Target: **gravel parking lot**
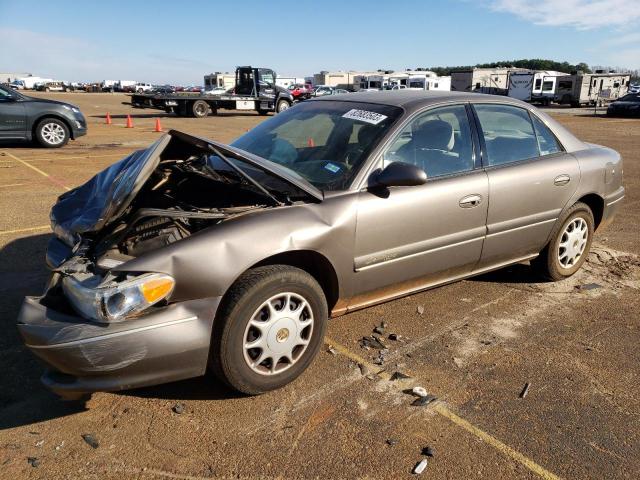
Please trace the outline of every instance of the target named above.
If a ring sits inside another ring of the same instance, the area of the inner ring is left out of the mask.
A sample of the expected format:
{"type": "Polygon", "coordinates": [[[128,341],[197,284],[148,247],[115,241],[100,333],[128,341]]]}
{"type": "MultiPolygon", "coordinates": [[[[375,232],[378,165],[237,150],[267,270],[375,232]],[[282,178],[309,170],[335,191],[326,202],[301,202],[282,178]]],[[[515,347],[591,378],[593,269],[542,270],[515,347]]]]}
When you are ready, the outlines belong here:
{"type": "Polygon", "coordinates": [[[56,197],[135,149],[146,146],[161,134],[153,132],[157,117],[165,130],[174,128],[227,143],[264,119],[256,114],[230,112],[203,119],[178,118],[155,111],[130,109],[123,94],[46,94],[79,105],[89,121],[89,134],[61,149],[47,150],[27,145],[0,145],[0,364],[4,366],[0,382],[0,478],[138,478],[142,479],[230,477],[325,478],[408,478],[427,445],[434,451],[424,475],[430,478],[636,478],[640,468],[640,212],[640,120],[594,117],[592,109],[550,110],[551,114],[583,140],[615,148],[624,156],[627,197],[613,225],[597,233],[590,259],[576,276],[559,283],[540,282],[526,265],[519,265],[340,317],[330,322],[325,346],[311,368],[289,387],[257,397],[239,397],[209,377],[128,392],[94,394],[86,404],[60,401],[38,383],[42,367],[23,347],[14,324],[23,296],[39,294],[47,277],[43,255],[49,237],[48,212],[56,197]],[[377,350],[361,348],[360,340],[384,321],[384,336],[395,333],[400,339],[385,342],[391,351],[384,366],[375,365],[377,350]],[[438,399],[425,407],[411,406],[415,397],[404,391],[421,385],[438,399]],[[132,115],[135,128],[125,129],[125,115],[132,115]],[[82,437],[89,433],[97,442],[97,449],[82,437]],[[110,112],[114,125],[105,125],[105,113],[110,112]],[[392,380],[395,371],[411,377],[392,380]]]}

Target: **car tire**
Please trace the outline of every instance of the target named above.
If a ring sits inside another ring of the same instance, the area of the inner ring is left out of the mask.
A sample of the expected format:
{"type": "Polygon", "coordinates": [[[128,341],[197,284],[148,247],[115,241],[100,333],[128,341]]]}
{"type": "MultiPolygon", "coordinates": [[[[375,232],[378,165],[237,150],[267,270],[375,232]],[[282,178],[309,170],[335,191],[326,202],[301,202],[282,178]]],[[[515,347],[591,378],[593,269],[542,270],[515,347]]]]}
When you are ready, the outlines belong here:
{"type": "Polygon", "coordinates": [[[537,258],[533,260],[532,264],[544,278],[554,281],[562,280],[576,273],[588,257],[595,229],[593,213],[587,204],[578,202],[567,210],[554,229],[550,241],[537,258]]]}
{"type": "Polygon", "coordinates": [[[280,113],[288,109],[291,105],[289,101],[282,99],[277,102],[276,107],[276,113],[280,113]]]}
{"type": "Polygon", "coordinates": [[[198,100],[193,102],[191,110],[192,116],[198,118],[202,118],[208,116],[210,108],[208,103],[202,100],[198,100]]]}
{"type": "Polygon", "coordinates": [[[324,293],[317,281],[304,270],[285,265],[274,265],[255,268],[242,275],[226,294],[216,317],[210,352],[210,366],[216,376],[237,391],[251,395],[256,395],[282,387],[297,378],[312,362],[323,342],[328,316],[328,310],[324,293]],[[263,345],[255,348],[250,345],[263,345]]]}
{"type": "Polygon", "coordinates": [[[68,143],[70,136],[69,129],[63,121],[53,118],[45,118],[39,122],[35,129],[35,136],[38,143],[42,146],[48,148],[60,148],[68,143]]]}

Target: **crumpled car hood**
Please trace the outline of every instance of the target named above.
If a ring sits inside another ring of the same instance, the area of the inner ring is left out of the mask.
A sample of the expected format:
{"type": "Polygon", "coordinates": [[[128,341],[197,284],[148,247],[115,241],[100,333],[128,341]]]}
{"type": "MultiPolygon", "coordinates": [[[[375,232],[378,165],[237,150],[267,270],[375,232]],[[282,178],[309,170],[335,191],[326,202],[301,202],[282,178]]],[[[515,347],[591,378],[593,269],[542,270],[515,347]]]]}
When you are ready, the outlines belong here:
{"type": "Polygon", "coordinates": [[[219,149],[226,155],[237,155],[243,160],[305,192],[317,200],[323,200],[322,192],[295,173],[274,163],[239,149],[208,140],[172,130],[146,149],[135,152],[97,174],[86,183],[60,196],[50,212],[52,229],[56,235],[71,247],[75,246],[80,235],[96,232],[122,215],[153,172],[158,166],[161,154],[174,136],[206,150],[208,146],[219,149]]]}

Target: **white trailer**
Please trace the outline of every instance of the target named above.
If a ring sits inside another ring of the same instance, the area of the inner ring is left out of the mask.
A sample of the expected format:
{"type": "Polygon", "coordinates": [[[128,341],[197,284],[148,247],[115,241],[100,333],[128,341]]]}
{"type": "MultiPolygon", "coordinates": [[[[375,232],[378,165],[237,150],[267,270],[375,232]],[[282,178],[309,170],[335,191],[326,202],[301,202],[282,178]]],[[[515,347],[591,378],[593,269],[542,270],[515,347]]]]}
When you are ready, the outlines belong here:
{"type": "Polygon", "coordinates": [[[598,72],[591,74],[587,74],[580,72],[559,79],[554,99],[559,103],[564,104],[570,104],[575,107],[587,105],[602,105],[619,98],[627,93],[630,82],[630,74],[606,73],[598,72]]]}
{"type": "Polygon", "coordinates": [[[23,89],[34,89],[36,84],[41,83],[53,82],[54,80],[51,78],[47,78],[36,76],[28,76],[16,80],[12,82],[19,86],[18,88],[23,89]]]}
{"type": "Polygon", "coordinates": [[[120,91],[124,91],[125,87],[134,87],[138,83],[134,80],[120,80],[115,84],[116,89],[120,91]]]}
{"type": "Polygon", "coordinates": [[[275,81],[275,84],[284,88],[288,88],[293,85],[305,85],[305,79],[301,77],[284,77],[278,76],[275,81]]]}
{"type": "Polygon", "coordinates": [[[509,77],[508,96],[524,101],[533,103],[539,102],[548,106],[554,98],[558,79],[568,75],[567,73],[554,71],[518,71],[510,73],[509,77]]]}

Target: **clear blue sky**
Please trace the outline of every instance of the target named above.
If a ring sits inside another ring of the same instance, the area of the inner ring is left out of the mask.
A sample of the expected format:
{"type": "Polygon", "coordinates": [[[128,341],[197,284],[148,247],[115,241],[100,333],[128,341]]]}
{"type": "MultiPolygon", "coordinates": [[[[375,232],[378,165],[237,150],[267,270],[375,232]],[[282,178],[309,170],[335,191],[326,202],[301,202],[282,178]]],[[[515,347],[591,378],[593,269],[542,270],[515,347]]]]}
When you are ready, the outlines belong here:
{"type": "Polygon", "coordinates": [[[547,58],[574,63],[583,61],[589,64],[640,68],[640,10],[627,0],[500,0],[404,1],[364,2],[328,0],[318,1],[201,1],[73,2],[0,0],[0,71],[24,71],[70,81],[97,81],[105,79],[128,79],[161,83],[202,84],[203,74],[214,71],[232,71],[236,66],[249,64],[274,68],[281,75],[305,76],[321,70],[399,68],[422,66],[462,65],[516,58],[547,58]]]}

